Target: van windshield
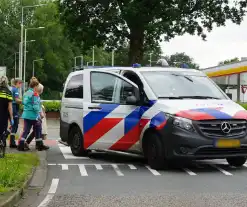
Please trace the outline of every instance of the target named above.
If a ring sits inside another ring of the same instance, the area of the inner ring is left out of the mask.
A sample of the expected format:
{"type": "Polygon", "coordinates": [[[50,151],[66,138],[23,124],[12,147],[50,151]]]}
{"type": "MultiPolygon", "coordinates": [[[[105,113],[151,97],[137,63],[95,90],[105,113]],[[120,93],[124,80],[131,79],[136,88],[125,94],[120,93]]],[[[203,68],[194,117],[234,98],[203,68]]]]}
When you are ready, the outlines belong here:
{"type": "Polygon", "coordinates": [[[214,84],[212,80],[205,76],[199,76],[193,73],[187,73],[189,74],[183,73],[174,72],[160,71],[146,71],[141,73],[149,85],[158,98],[177,99],[187,99],[185,98],[192,99],[228,99],[226,95],[220,91],[216,85],[214,84]]]}

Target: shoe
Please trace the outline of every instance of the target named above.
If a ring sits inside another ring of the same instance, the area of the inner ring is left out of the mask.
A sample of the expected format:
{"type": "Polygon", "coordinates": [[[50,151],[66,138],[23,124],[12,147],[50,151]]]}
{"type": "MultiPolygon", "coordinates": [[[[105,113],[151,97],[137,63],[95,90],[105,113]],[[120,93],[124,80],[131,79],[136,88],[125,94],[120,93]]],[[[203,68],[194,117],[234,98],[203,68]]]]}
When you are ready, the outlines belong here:
{"type": "Polygon", "coordinates": [[[36,146],[36,148],[38,151],[42,151],[47,150],[51,147],[49,147],[45,145],[39,145],[41,146],[36,146]]]}
{"type": "Polygon", "coordinates": [[[24,145],[24,149],[25,151],[29,151],[30,149],[28,143],[25,143],[24,145]]]}
{"type": "Polygon", "coordinates": [[[17,145],[15,144],[10,144],[10,148],[17,148],[17,145]]]}
{"type": "Polygon", "coordinates": [[[17,147],[17,150],[20,151],[25,151],[24,148],[24,146],[19,144],[17,147]]]}

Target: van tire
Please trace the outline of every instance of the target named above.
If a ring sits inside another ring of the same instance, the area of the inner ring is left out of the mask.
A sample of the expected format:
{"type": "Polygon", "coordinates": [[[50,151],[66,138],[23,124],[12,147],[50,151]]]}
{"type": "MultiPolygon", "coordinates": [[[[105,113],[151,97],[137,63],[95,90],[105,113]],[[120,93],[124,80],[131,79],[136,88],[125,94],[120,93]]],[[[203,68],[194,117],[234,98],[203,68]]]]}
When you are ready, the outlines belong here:
{"type": "Polygon", "coordinates": [[[165,157],[165,150],[163,145],[162,142],[159,137],[157,133],[151,132],[153,133],[148,133],[148,138],[147,155],[148,164],[152,169],[159,170],[163,169],[167,167],[166,165],[167,163],[165,157]]]}
{"type": "Polygon", "coordinates": [[[83,136],[80,129],[78,128],[80,127],[75,126],[70,130],[69,137],[71,140],[71,142],[70,147],[73,155],[76,156],[87,156],[88,153],[87,152],[84,148],[83,143],[83,136]]]}
{"type": "Polygon", "coordinates": [[[247,159],[246,157],[231,157],[226,159],[229,165],[232,166],[236,167],[240,167],[244,165],[247,159]]]}

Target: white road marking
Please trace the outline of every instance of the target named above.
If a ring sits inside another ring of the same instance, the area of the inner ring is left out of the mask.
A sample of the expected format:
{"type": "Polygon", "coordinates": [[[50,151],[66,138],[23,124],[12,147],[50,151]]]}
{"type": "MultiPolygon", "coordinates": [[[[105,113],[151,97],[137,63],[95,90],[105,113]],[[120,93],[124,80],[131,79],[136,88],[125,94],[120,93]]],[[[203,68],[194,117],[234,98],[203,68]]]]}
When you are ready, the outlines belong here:
{"type": "Polygon", "coordinates": [[[102,166],[100,165],[102,164],[95,164],[96,169],[99,170],[103,170],[102,166]]]}
{"type": "Polygon", "coordinates": [[[117,165],[118,164],[111,164],[113,168],[119,177],[120,176],[124,176],[124,174],[122,173],[117,165]]]}
{"type": "Polygon", "coordinates": [[[59,179],[55,178],[57,179],[53,179],[49,190],[47,195],[44,200],[40,203],[38,207],[47,207],[50,202],[54,196],[54,194],[55,194],[59,183],[59,179]]]}
{"type": "Polygon", "coordinates": [[[152,173],[152,174],[156,176],[161,175],[159,172],[153,169],[152,169],[148,166],[145,167],[152,173]]]}
{"type": "Polygon", "coordinates": [[[88,173],[87,172],[84,164],[78,164],[79,169],[81,174],[81,176],[88,176],[88,173]]]}
{"type": "Polygon", "coordinates": [[[128,165],[130,169],[135,170],[137,169],[134,165],[130,164],[128,165]]]}
{"type": "Polygon", "coordinates": [[[211,164],[211,166],[217,169],[223,173],[224,174],[229,176],[230,175],[231,177],[232,174],[221,168],[213,164],[211,164]]]}
{"type": "Polygon", "coordinates": [[[62,145],[63,144],[58,144],[59,147],[63,155],[66,160],[71,159],[89,159],[89,157],[77,157],[72,154],[70,147],[62,145]]]}
{"type": "Polygon", "coordinates": [[[50,202],[54,196],[53,194],[48,195],[50,194],[48,194],[43,201],[42,201],[38,207],[47,207],[50,202]]]}
{"type": "Polygon", "coordinates": [[[48,166],[56,166],[58,164],[48,163],[48,166]]]}
{"type": "Polygon", "coordinates": [[[68,164],[61,164],[62,168],[62,170],[68,170],[68,164]]]}
{"type": "Polygon", "coordinates": [[[182,169],[190,175],[198,175],[187,168],[182,169]]]}

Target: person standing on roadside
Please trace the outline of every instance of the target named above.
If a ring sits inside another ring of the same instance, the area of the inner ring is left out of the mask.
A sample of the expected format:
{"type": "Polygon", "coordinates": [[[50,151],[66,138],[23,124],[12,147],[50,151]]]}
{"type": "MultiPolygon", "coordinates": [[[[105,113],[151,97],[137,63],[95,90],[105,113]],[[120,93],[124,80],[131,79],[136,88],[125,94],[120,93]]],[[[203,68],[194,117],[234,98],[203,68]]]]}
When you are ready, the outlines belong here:
{"type": "Polygon", "coordinates": [[[42,132],[41,126],[41,122],[39,121],[40,117],[40,109],[41,111],[40,104],[40,98],[38,93],[37,92],[39,84],[39,81],[34,77],[30,79],[29,89],[25,93],[23,97],[23,107],[24,105],[22,117],[24,120],[24,126],[22,135],[20,137],[18,146],[18,150],[21,151],[29,150],[29,147],[26,141],[26,139],[30,132],[31,128],[33,128],[35,134],[36,142],[36,149],[40,151],[49,149],[49,147],[44,145],[41,135],[41,130],[42,132]]]}
{"type": "Polygon", "coordinates": [[[8,78],[5,76],[0,76],[0,136],[5,139],[3,140],[5,147],[6,145],[6,139],[5,134],[7,131],[8,126],[8,122],[9,118],[12,126],[14,123],[12,106],[12,102],[13,100],[11,92],[9,89],[8,82],[8,78]]]}
{"type": "MultiPolygon", "coordinates": [[[[41,102],[40,109],[40,115],[39,120],[41,123],[41,132],[40,132],[42,136],[42,139],[45,140],[47,133],[46,119],[45,115],[45,111],[44,107],[41,102]]],[[[30,144],[34,138],[35,136],[34,129],[31,134],[28,136],[26,140],[27,144],[30,144]]],[[[39,96],[43,93],[44,87],[41,83],[37,86],[37,92],[39,95],[39,96]]]]}
{"type": "Polygon", "coordinates": [[[12,106],[13,110],[14,124],[11,129],[10,142],[10,148],[17,148],[16,141],[15,143],[16,134],[18,130],[19,122],[19,107],[22,102],[22,101],[19,96],[19,89],[22,85],[22,80],[17,78],[13,80],[12,87],[12,93],[13,99],[12,106]]]}

